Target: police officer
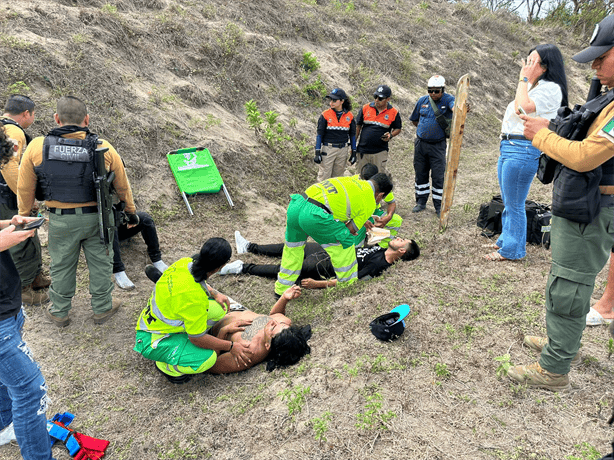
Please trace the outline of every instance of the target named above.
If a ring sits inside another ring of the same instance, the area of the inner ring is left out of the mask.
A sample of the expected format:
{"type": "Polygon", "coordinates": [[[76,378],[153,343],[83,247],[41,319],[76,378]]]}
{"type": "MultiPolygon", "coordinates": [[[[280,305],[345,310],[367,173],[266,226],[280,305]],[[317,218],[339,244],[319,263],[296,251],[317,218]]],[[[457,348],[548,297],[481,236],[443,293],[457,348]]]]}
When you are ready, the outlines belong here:
{"type": "Polygon", "coordinates": [[[22,159],[18,181],[18,197],[19,215],[29,216],[36,195],[39,200],[45,200],[49,210],[49,251],[51,258],[51,276],[52,282],[49,293],[52,304],[46,312],[48,318],[59,327],[67,326],[70,321],[68,316],[76,287],[76,269],[80,251],[83,247],[89,270],[91,301],[95,324],[103,324],[121,307],[121,301],[112,300],[113,283],[112,278],[113,234],[108,245],[100,243],[99,218],[94,179],[94,148],[109,148],[104,155],[106,171],[115,173],[113,185],[119,199],[126,203],[125,210],[131,223],[138,223],[132,193],[122,160],[113,147],[106,141],[97,142],[97,137],[88,130],[90,120],[85,104],[74,96],[64,96],[58,102],[55,120],[59,127],[53,130],[45,137],[37,137],[29,145],[22,159]]]}
{"type": "Polygon", "coordinates": [[[402,122],[399,111],[390,104],[391,90],[387,85],[380,85],[373,94],[375,100],[369,104],[365,104],[358,113],[356,119],[356,135],[359,139],[357,150],[358,156],[356,170],[361,171],[364,165],[370,163],[376,165],[381,173],[387,173],[386,167],[388,156],[390,140],[401,132],[402,122]]]}
{"type": "Polygon", "coordinates": [[[287,211],[287,218],[284,247],[278,276],[275,286],[275,294],[281,295],[297,282],[303,263],[306,240],[310,236],[328,252],[338,281],[342,285],[347,285],[357,281],[357,264],[354,244],[357,233],[365,224],[381,200],[392,191],[392,182],[386,174],[378,173],[367,181],[352,177],[337,177],[312,185],[304,193],[292,195],[287,211]]]}
{"type": "Polygon", "coordinates": [[[414,160],[416,205],[411,212],[420,212],[425,209],[431,189],[429,182],[429,170],[431,174],[432,188],[432,198],[435,211],[439,216],[442,200],[446,161],[446,132],[443,127],[451,123],[452,116],[455,99],[452,95],[445,93],[445,78],[439,75],[434,75],[428,81],[428,94],[419,99],[410,117],[410,121],[417,127],[414,145],[414,160]]]}
{"type": "MultiPolygon", "coordinates": [[[[548,129],[549,120],[520,115],[525,122],[524,135],[532,141],[533,145],[551,158],[577,172],[589,172],[601,166],[602,177],[599,183],[601,206],[599,214],[589,223],[578,223],[575,216],[569,214],[567,218],[553,215],[551,223],[551,238],[552,264],[546,288],[546,321],[548,340],[542,348],[539,362],[526,366],[517,366],[510,369],[507,374],[514,380],[532,386],[558,391],[570,388],[568,375],[571,361],[578,352],[584,328],[596,277],[607,261],[614,238],[614,132],[610,129],[614,124],[614,102],[611,102],[597,114],[583,140],[567,140],[548,129]]],[[[592,66],[601,82],[611,90],[614,86],[614,16],[608,16],[597,25],[588,48],[572,57],[576,62],[586,63],[592,61],[592,66]]],[[[553,209],[555,215],[554,201],[559,199],[555,192],[562,186],[564,190],[566,183],[557,183],[564,174],[560,174],[554,182],[553,209]]],[[[575,209],[563,203],[563,211],[575,209]]],[[[583,210],[576,208],[577,214],[583,210]]]]}
{"type": "MultiPolygon", "coordinates": [[[[18,214],[17,199],[16,195],[19,163],[27,145],[31,138],[25,131],[35,120],[35,104],[29,97],[21,95],[13,95],[7,101],[4,108],[4,113],[0,119],[8,138],[12,140],[15,145],[15,153],[0,171],[0,219],[9,219],[18,214]]],[[[44,275],[42,270],[41,247],[37,232],[35,235],[16,245],[9,250],[20,276],[22,288],[22,302],[27,305],[39,305],[48,301],[49,297],[45,289],[50,285],[51,281],[49,277],[44,275]]]]}
{"type": "Polygon", "coordinates": [[[332,177],[343,176],[346,165],[348,140],[351,147],[350,164],[354,164],[356,160],[356,124],[351,109],[351,103],[343,88],[334,88],[327,96],[330,108],[322,113],[318,120],[314,162],[319,165],[317,180],[319,182],[332,177]]]}

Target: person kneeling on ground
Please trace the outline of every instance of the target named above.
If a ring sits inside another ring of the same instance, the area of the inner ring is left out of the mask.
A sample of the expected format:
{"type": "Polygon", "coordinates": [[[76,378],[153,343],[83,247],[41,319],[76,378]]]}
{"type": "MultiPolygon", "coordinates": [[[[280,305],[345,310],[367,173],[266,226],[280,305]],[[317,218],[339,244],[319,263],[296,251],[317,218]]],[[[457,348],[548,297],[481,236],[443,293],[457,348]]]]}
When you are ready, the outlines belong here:
{"type": "Polygon", "coordinates": [[[113,260],[113,272],[116,284],[120,288],[124,290],[131,290],[136,287],[128,277],[125,271],[125,266],[121,258],[120,245],[120,241],[127,240],[140,232],[147,247],[147,252],[150,259],[153,264],[160,272],[164,272],[168,267],[163,261],[156,229],[155,224],[152,218],[148,213],[139,211],[136,214],[128,215],[122,211],[116,212],[116,219],[117,229],[114,235],[113,249],[114,253],[113,260]]]}
{"type": "MultiPolygon", "coordinates": [[[[292,364],[310,350],[304,338],[303,354],[284,357],[282,352],[274,352],[274,344],[269,346],[269,353],[263,355],[261,348],[267,343],[272,344],[272,340],[283,328],[267,328],[268,322],[261,327],[267,331],[260,334],[260,330],[249,329],[250,333],[244,338],[236,332],[244,332],[253,323],[245,317],[251,312],[244,312],[240,315],[233,314],[229,317],[238,321],[227,321],[216,328],[215,334],[211,333],[213,328],[225,315],[230,303],[229,298],[210,287],[205,281],[220,269],[230,258],[231,250],[229,243],[221,238],[213,238],[204,243],[199,254],[189,258],[183,258],[172,265],[162,274],[153,266],[147,266],[155,272],[156,285],[147,306],[142,312],[137,324],[136,343],[134,349],[148,359],[156,361],[156,368],[172,383],[185,383],[195,374],[204,372],[223,373],[235,372],[246,369],[264,360],[270,352],[277,365],[292,364]],[[299,356],[294,361],[292,356],[299,356]],[[215,366],[219,356],[220,362],[215,366]]],[[[272,316],[279,311],[283,315],[287,301],[298,296],[295,291],[281,298],[271,312],[272,316]]],[[[287,346],[287,335],[296,335],[296,330],[290,330],[291,334],[283,334],[285,341],[281,346],[287,346]]],[[[281,318],[271,318],[276,322],[281,318]]]]}
{"type": "MultiPolygon", "coordinates": [[[[366,280],[380,275],[398,260],[412,260],[418,257],[420,253],[419,247],[414,240],[395,238],[389,241],[387,249],[377,246],[365,248],[356,248],[356,257],[358,265],[358,279],[366,280]]],[[[323,288],[336,286],[335,272],[328,254],[318,243],[305,243],[305,255],[299,278],[302,287],[313,289],[323,288]]],[[[238,274],[247,274],[276,279],[281,265],[267,265],[245,264],[241,259],[223,267],[220,271],[219,275],[238,274]]],[[[249,252],[274,257],[281,257],[283,250],[284,244],[259,245],[248,241],[236,230],[235,237],[238,254],[249,252]]]]}

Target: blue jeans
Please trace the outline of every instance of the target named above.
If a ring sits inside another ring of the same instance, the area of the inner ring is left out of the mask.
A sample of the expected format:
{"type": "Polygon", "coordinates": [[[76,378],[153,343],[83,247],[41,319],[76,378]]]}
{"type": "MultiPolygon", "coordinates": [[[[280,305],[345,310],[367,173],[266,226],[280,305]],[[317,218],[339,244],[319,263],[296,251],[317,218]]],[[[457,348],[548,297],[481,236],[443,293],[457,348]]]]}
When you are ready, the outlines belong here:
{"type": "Polygon", "coordinates": [[[21,337],[21,331],[24,321],[23,309],[16,316],[0,321],[0,430],[12,422],[22,457],[26,460],[52,460],[50,439],[46,427],[46,417],[45,413],[49,402],[46,383],[37,363],[33,359],[31,351],[21,337]]]}
{"type": "Polygon", "coordinates": [[[533,146],[529,140],[502,140],[500,146],[500,155],[497,169],[502,198],[505,208],[502,214],[502,232],[496,244],[501,248],[497,251],[506,259],[520,259],[526,256],[526,239],[527,225],[525,203],[532,181],[537,171],[540,151],[533,146]]]}

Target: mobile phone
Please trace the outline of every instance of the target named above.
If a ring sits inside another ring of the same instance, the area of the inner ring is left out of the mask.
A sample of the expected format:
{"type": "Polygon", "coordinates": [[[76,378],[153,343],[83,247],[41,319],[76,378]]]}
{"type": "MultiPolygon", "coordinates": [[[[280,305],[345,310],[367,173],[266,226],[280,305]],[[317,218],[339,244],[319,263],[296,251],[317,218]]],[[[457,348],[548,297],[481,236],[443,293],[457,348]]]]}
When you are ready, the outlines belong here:
{"type": "Polygon", "coordinates": [[[526,116],[527,114],[526,112],[519,104],[518,109],[520,113],[521,114],[526,116]]]}
{"type": "Polygon", "coordinates": [[[46,220],[44,217],[40,217],[35,220],[27,222],[28,223],[16,225],[15,231],[25,231],[35,229],[41,227],[46,220]]]}

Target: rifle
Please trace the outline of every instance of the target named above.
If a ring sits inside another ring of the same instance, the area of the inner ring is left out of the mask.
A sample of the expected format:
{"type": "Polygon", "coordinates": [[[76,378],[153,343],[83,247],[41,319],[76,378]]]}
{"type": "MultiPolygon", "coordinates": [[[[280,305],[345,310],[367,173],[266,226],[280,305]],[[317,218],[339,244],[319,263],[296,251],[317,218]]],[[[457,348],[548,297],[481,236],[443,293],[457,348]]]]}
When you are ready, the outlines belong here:
{"type": "Polygon", "coordinates": [[[588,102],[601,94],[602,86],[602,85],[598,77],[594,76],[592,78],[587,97],[586,102],[588,102]]]}
{"type": "Polygon", "coordinates": [[[104,155],[108,148],[97,148],[94,153],[95,165],[95,170],[93,173],[98,207],[99,223],[99,233],[101,244],[108,245],[111,241],[111,230],[115,228],[110,222],[110,216],[112,212],[111,185],[115,177],[115,173],[111,172],[107,174],[105,163],[104,155]]]}

